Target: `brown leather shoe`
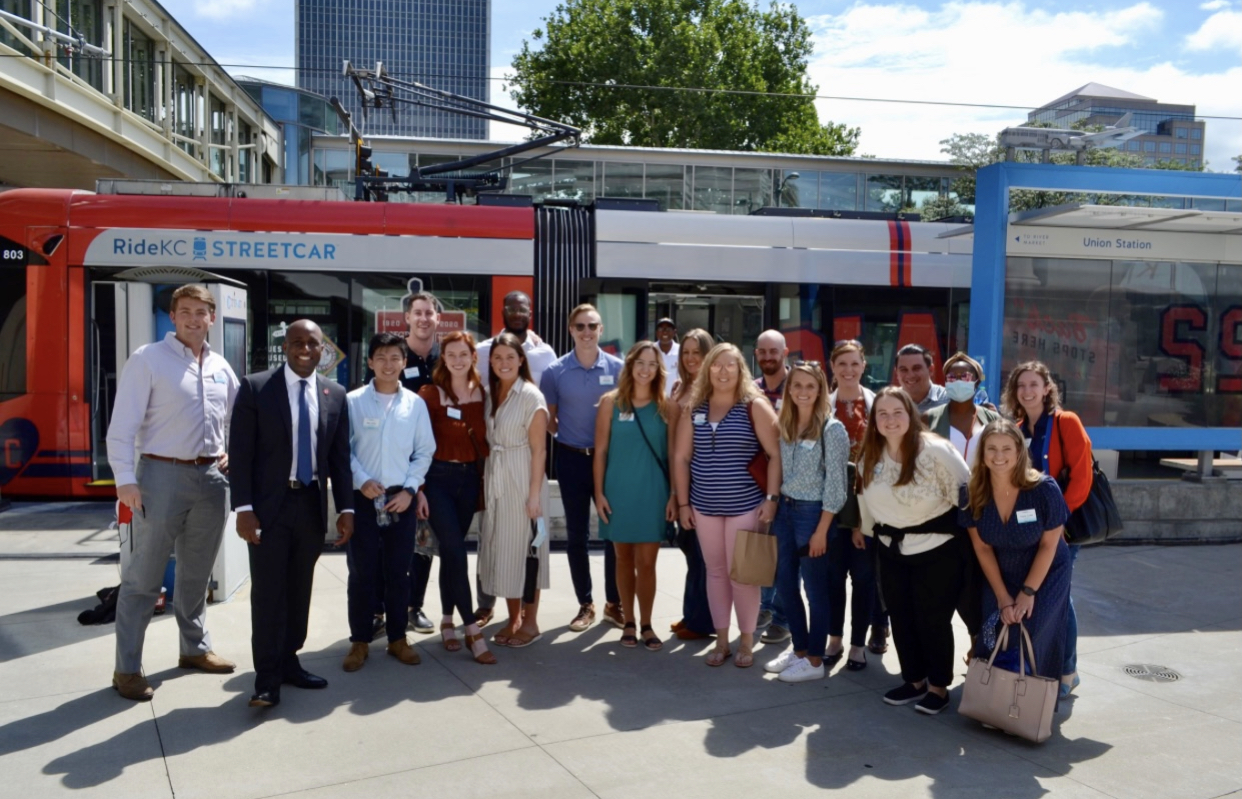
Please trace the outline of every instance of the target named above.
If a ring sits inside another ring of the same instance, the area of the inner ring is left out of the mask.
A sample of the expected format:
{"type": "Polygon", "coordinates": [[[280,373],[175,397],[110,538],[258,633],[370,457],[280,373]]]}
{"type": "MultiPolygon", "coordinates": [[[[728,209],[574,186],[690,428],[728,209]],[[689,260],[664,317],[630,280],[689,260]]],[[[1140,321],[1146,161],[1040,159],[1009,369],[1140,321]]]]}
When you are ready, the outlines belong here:
{"type": "Polygon", "coordinates": [[[408,665],[419,665],[421,662],[421,658],[415,649],[409,645],[409,641],[403,638],[389,643],[386,648],[387,654],[396,658],[402,663],[408,665]]]}
{"type": "Polygon", "coordinates": [[[203,654],[190,656],[181,655],[178,662],[178,666],[183,669],[197,669],[209,673],[224,674],[233,673],[236,668],[236,664],[221,657],[211,650],[203,654]]]}
{"type": "Polygon", "coordinates": [[[683,626],[682,628],[676,631],[675,635],[680,640],[697,640],[708,639],[714,636],[710,634],[701,634],[683,626]]]}
{"type": "Polygon", "coordinates": [[[349,652],[343,661],[342,666],[345,672],[354,672],[361,669],[369,655],[369,644],[365,642],[353,642],[349,652]]]}
{"type": "Polygon", "coordinates": [[[603,619],[614,626],[620,629],[624,629],[626,622],[623,611],[619,603],[606,603],[603,612],[603,619]]]}
{"type": "Polygon", "coordinates": [[[573,632],[582,632],[589,628],[595,621],[595,611],[592,603],[587,603],[580,606],[579,612],[569,624],[569,630],[573,632]]]}
{"type": "Polygon", "coordinates": [[[150,701],[153,697],[153,690],[144,676],[140,673],[124,673],[114,672],[112,683],[113,688],[123,697],[135,701],[150,701]]]}

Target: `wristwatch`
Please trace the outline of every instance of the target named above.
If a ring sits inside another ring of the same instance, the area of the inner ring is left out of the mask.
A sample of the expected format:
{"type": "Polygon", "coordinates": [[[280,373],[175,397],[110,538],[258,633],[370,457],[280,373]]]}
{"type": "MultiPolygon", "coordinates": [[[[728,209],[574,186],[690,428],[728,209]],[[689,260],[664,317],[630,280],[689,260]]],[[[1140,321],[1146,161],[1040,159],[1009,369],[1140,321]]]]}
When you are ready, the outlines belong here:
{"type": "Polygon", "coordinates": [[[1025,595],[1033,597],[1036,596],[1037,592],[1036,590],[1024,584],[1021,589],[1021,590],[1025,595]]]}
{"type": "Polygon", "coordinates": [[[779,497],[780,496],[776,495],[769,494],[765,496],[765,500],[773,502],[779,502],[779,497]]]}

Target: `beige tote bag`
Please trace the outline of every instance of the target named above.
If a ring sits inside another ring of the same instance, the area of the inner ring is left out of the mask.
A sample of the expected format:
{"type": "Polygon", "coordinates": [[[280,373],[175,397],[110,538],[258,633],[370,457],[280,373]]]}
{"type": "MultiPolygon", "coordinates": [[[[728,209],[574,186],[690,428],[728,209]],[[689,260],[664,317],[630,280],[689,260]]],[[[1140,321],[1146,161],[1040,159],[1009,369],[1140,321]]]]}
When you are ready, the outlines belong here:
{"type": "Polygon", "coordinates": [[[998,653],[1007,648],[1009,625],[1002,629],[996,645],[987,661],[974,658],[968,669],[958,713],[1036,743],[1045,741],[1051,734],[1051,722],[1059,691],[1059,680],[1025,674],[1025,655],[1030,654],[1032,672],[1037,670],[1032,643],[1025,626],[1019,622],[1022,639],[1019,645],[1019,669],[1017,673],[992,665],[998,653]]]}

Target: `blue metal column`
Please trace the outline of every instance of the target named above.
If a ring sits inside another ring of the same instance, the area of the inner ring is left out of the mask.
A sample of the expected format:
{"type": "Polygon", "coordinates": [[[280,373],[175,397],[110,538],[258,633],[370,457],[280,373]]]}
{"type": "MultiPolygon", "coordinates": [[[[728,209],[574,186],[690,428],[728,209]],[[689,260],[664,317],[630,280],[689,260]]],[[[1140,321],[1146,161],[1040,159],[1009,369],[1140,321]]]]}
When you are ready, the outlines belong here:
{"type": "Polygon", "coordinates": [[[983,362],[992,400],[999,404],[1005,376],[1002,371],[1003,320],[1005,297],[1006,238],[1009,198],[1009,176],[1004,164],[994,164],[977,171],[970,316],[969,320],[968,351],[983,362]]]}

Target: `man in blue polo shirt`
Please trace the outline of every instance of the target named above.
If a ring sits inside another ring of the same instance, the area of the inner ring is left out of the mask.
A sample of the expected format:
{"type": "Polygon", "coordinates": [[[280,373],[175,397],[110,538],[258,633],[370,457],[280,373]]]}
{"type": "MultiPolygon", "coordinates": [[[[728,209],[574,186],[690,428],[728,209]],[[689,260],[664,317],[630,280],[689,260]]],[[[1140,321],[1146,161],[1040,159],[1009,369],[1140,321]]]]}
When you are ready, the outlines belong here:
{"type": "MultiPolygon", "coordinates": [[[[603,327],[600,315],[594,306],[583,303],[569,314],[569,327],[575,348],[548,367],[542,376],[540,386],[548,406],[550,431],[556,438],[556,471],[565,512],[568,542],[567,553],[572,579],[581,609],[569,625],[571,631],[582,632],[595,621],[588,547],[590,509],[595,493],[593,464],[596,407],[602,395],[614,389],[623,369],[623,361],[599,348],[603,327]]],[[[605,619],[619,628],[625,626],[616,583],[615,553],[611,542],[605,542],[605,619]]]]}

